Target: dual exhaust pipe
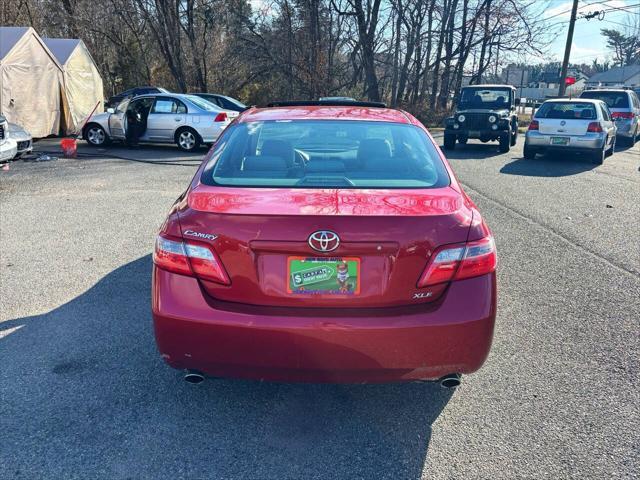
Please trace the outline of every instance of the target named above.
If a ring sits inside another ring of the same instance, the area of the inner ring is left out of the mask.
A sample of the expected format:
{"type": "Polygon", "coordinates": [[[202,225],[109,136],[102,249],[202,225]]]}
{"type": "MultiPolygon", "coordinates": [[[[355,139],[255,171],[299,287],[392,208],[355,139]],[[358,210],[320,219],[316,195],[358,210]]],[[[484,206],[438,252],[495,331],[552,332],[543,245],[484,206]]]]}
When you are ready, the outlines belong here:
{"type": "MultiPolygon", "coordinates": [[[[457,373],[453,373],[444,376],[437,381],[441,387],[448,389],[453,389],[459,386],[461,382],[461,375],[457,373]]],[[[198,384],[202,383],[205,379],[204,375],[200,372],[195,370],[187,370],[184,376],[184,380],[188,383],[193,384],[198,384]]]]}

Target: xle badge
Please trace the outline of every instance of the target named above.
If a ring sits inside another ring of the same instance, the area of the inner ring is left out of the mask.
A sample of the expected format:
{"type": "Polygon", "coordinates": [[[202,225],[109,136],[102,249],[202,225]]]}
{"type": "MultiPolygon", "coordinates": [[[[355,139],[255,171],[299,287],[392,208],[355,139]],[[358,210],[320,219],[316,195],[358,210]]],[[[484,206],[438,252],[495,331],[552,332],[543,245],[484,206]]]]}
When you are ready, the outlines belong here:
{"type": "Polygon", "coordinates": [[[419,293],[414,293],[413,298],[414,299],[421,299],[428,298],[432,296],[432,292],[417,292],[419,293]]]}

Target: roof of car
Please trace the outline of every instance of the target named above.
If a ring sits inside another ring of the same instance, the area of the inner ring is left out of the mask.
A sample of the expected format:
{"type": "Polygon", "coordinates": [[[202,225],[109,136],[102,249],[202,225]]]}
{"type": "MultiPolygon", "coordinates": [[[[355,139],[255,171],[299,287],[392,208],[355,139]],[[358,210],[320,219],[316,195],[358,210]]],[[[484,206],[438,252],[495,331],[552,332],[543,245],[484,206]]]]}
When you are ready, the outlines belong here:
{"type": "Polygon", "coordinates": [[[606,92],[610,92],[621,93],[632,92],[632,90],[619,88],[596,88],[592,89],[585,90],[581,93],[606,92]]]}
{"type": "Polygon", "coordinates": [[[389,108],[353,106],[320,106],[316,105],[312,106],[301,106],[274,107],[268,108],[252,108],[239,117],[239,121],[244,122],[249,122],[275,120],[348,120],[375,121],[410,124],[413,123],[408,115],[402,111],[389,108]]]}
{"type": "Polygon", "coordinates": [[[511,85],[503,84],[481,84],[477,85],[467,85],[462,88],[506,88],[515,89],[515,87],[511,85]]]}
{"type": "Polygon", "coordinates": [[[552,103],[564,102],[579,103],[588,103],[601,102],[603,101],[599,99],[581,98],[570,98],[566,97],[568,98],[559,98],[549,99],[544,102],[545,103],[549,102],[552,103]]]}

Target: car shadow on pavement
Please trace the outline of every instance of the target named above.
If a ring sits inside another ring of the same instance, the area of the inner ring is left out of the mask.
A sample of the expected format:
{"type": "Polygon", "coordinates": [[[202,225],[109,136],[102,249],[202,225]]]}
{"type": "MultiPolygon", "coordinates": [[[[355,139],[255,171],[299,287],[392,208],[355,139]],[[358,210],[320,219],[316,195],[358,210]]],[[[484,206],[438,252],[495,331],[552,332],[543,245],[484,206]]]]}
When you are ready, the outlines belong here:
{"type": "Polygon", "coordinates": [[[229,380],[209,380],[197,386],[184,383],[180,373],[163,364],[154,345],[150,307],[151,258],[147,255],[113,271],[80,296],[47,313],[0,323],[0,377],[2,382],[3,444],[0,463],[11,468],[10,476],[21,478],[274,478],[420,478],[426,460],[433,424],[453,394],[433,383],[417,384],[361,385],[284,384],[229,380]]]}
{"type": "MultiPolygon", "coordinates": [[[[554,153],[541,156],[539,155],[534,159],[519,158],[505,165],[500,169],[500,173],[512,175],[543,177],[559,177],[575,175],[595,169],[598,165],[592,163],[589,159],[579,155],[573,154],[567,154],[554,153]]],[[[612,157],[608,157],[604,162],[612,161],[612,157]]]]}

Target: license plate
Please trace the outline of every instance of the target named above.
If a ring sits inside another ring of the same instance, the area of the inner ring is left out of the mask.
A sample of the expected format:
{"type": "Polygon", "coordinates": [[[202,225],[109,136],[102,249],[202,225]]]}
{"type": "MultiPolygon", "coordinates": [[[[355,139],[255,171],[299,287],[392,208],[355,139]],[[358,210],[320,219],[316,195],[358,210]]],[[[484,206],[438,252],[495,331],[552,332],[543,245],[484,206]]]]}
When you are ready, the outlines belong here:
{"type": "Polygon", "coordinates": [[[469,131],[468,132],[468,136],[474,137],[479,136],[480,136],[480,131],[471,130],[469,131]]]}
{"type": "Polygon", "coordinates": [[[335,257],[329,258],[307,257],[288,257],[288,275],[287,290],[289,294],[311,295],[315,294],[345,296],[352,296],[360,294],[360,259],[353,257],[335,257]]]}
{"type": "Polygon", "coordinates": [[[569,143],[569,137],[551,137],[551,144],[554,145],[568,145],[569,143]]]}

